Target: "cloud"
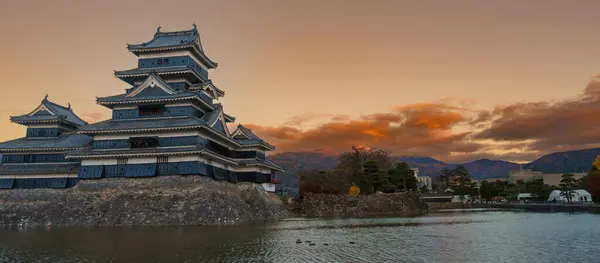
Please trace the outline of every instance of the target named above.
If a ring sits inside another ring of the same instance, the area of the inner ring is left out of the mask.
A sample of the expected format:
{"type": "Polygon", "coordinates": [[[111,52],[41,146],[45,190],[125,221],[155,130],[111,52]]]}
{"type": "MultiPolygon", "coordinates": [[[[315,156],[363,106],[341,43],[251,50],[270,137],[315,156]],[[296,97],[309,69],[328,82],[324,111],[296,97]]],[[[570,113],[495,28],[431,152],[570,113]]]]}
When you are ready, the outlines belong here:
{"type": "Polygon", "coordinates": [[[105,119],[106,118],[104,114],[97,112],[88,112],[83,114],[79,116],[85,121],[89,123],[94,123],[105,119]]]}
{"type": "Polygon", "coordinates": [[[503,141],[518,142],[529,140],[528,150],[546,152],[596,147],[600,144],[600,126],[598,122],[600,118],[600,78],[593,78],[581,95],[573,99],[559,101],[547,102],[516,103],[512,105],[498,107],[490,113],[486,120],[482,119],[478,124],[486,127],[473,137],[476,139],[490,139],[496,141],[503,141]]]}
{"type": "Polygon", "coordinates": [[[258,134],[277,146],[278,152],[295,151],[311,151],[318,149],[330,152],[343,152],[349,150],[352,145],[361,146],[371,146],[392,151],[397,154],[419,154],[436,155],[436,153],[477,151],[482,146],[465,140],[470,132],[453,132],[453,128],[468,123],[470,111],[464,107],[442,104],[430,103],[428,104],[416,104],[397,107],[391,112],[365,115],[355,118],[335,116],[327,122],[310,129],[302,129],[285,125],[274,127],[268,127],[257,125],[246,125],[258,134]]]}
{"type": "Polygon", "coordinates": [[[430,103],[421,103],[398,106],[389,112],[376,113],[353,118],[346,116],[335,116],[312,114],[289,118],[300,123],[310,122],[310,115],[322,120],[329,116],[329,120],[311,128],[305,128],[289,123],[275,127],[268,127],[257,125],[247,125],[254,131],[277,146],[277,152],[296,151],[312,151],[317,149],[321,151],[338,153],[348,151],[352,145],[361,146],[370,146],[388,150],[397,155],[420,155],[429,156],[450,162],[468,161],[483,158],[522,161],[532,160],[545,154],[557,151],[600,147],[600,76],[592,79],[581,95],[574,98],[557,101],[521,102],[508,105],[500,105],[490,110],[474,109],[475,101],[471,99],[446,98],[430,103]]]}
{"type": "Polygon", "coordinates": [[[288,119],[284,124],[285,125],[290,126],[301,127],[308,123],[309,124],[316,121],[327,118],[333,116],[330,114],[321,114],[308,112],[301,115],[298,115],[288,119]]]}

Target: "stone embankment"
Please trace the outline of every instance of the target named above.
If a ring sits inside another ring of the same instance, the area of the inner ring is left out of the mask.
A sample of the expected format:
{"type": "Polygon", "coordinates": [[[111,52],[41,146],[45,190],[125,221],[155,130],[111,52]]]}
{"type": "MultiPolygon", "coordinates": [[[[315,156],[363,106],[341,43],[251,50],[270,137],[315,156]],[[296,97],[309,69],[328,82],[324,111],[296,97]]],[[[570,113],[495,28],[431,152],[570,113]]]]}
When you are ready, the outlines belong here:
{"type": "Polygon", "coordinates": [[[163,177],[136,179],[115,178],[90,181],[82,181],[71,189],[24,189],[0,190],[0,226],[17,227],[62,226],[157,226],[180,225],[228,225],[248,222],[280,220],[290,215],[278,197],[268,193],[259,184],[245,183],[235,184],[217,181],[203,177],[189,177],[169,176],[163,177]]]}
{"type": "Polygon", "coordinates": [[[483,203],[471,204],[473,203],[466,204],[468,203],[454,203],[449,202],[445,203],[428,203],[428,208],[429,212],[434,212],[440,210],[462,209],[478,209],[491,208],[493,207],[489,204],[483,203]]]}
{"type": "Polygon", "coordinates": [[[370,195],[360,195],[356,197],[345,195],[314,194],[308,193],[305,195],[301,203],[301,211],[305,216],[314,217],[357,217],[380,216],[418,216],[427,213],[427,205],[421,202],[418,195],[415,193],[409,192],[407,193],[380,194],[370,195]]]}

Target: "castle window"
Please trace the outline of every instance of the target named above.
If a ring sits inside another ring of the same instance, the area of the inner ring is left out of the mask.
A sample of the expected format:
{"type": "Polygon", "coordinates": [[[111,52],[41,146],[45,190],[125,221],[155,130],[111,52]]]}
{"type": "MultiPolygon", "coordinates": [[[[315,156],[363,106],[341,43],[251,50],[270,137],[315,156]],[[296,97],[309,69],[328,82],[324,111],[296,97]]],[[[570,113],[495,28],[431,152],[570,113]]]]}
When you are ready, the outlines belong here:
{"type": "Polygon", "coordinates": [[[164,64],[168,64],[169,60],[168,59],[164,59],[163,62],[164,64]]]}
{"type": "Polygon", "coordinates": [[[139,116],[149,116],[160,115],[164,113],[165,111],[165,107],[162,105],[154,105],[150,106],[140,106],[139,109],[139,116]]]}
{"type": "Polygon", "coordinates": [[[135,138],[130,138],[130,147],[133,148],[153,148],[158,147],[158,137],[137,137],[135,138]]]}
{"type": "Polygon", "coordinates": [[[162,59],[158,59],[157,61],[157,65],[158,63],[159,65],[163,63],[163,60],[162,59]]]}

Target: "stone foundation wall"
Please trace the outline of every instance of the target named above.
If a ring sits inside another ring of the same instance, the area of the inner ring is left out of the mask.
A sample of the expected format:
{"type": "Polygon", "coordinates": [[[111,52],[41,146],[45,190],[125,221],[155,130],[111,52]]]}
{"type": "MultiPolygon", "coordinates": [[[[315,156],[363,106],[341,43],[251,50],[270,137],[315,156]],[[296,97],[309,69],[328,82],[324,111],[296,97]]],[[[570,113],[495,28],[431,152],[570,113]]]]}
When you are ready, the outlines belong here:
{"type": "Polygon", "coordinates": [[[307,193],[304,197],[301,204],[301,212],[307,216],[316,217],[354,217],[377,216],[416,216],[421,215],[427,212],[427,206],[420,201],[417,194],[410,192],[408,193],[380,194],[370,195],[362,195],[355,197],[351,197],[347,195],[339,195],[317,194],[307,193]]]}
{"type": "Polygon", "coordinates": [[[67,189],[22,189],[0,190],[0,226],[32,227],[45,226],[156,226],[179,225],[227,225],[248,222],[278,220],[290,216],[284,205],[278,198],[274,198],[258,184],[250,183],[242,183],[234,184],[197,176],[166,176],[162,177],[131,179],[121,178],[80,181],[75,187],[67,189]]]}

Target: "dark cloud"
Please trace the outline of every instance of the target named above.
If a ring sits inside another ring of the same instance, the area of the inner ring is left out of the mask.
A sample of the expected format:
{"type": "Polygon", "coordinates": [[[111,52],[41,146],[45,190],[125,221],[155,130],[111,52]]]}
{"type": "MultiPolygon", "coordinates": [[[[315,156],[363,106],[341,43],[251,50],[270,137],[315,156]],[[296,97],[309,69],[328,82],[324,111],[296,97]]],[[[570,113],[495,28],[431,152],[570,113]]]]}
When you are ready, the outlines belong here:
{"type": "Polygon", "coordinates": [[[391,151],[398,154],[445,155],[440,153],[455,152],[469,152],[476,151],[481,145],[464,140],[471,133],[453,133],[452,129],[456,126],[467,122],[468,118],[464,113],[465,109],[448,105],[436,104],[415,104],[396,108],[393,112],[365,115],[355,119],[344,117],[336,116],[328,122],[311,129],[300,129],[288,126],[270,127],[255,125],[247,125],[253,130],[270,141],[277,146],[278,152],[293,151],[311,151],[315,149],[330,152],[341,152],[349,150],[352,145],[361,146],[370,146],[391,151]]]}
{"type": "Polygon", "coordinates": [[[585,90],[583,94],[575,99],[551,102],[519,103],[502,107],[498,107],[492,111],[489,123],[486,128],[473,137],[477,139],[488,139],[496,141],[531,141],[528,149],[545,152],[561,149],[577,149],[589,147],[600,143],[600,126],[598,122],[600,114],[600,83],[595,78],[585,90]]]}
{"type": "MultiPolygon", "coordinates": [[[[399,155],[421,155],[434,157],[449,162],[468,161],[483,158],[516,161],[531,160],[551,152],[600,147],[600,77],[592,79],[581,95],[573,99],[557,101],[520,103],[496,107],[492,110],[477,110],[472,108],[476,101],[446,98],[434,103],[423,103],[399,106],[391,112],[366,115],[353,119],[347,116],[328,116],[330,121],[310,129],[302,129],[289,125],[277,127],[267,127],[256,125],[250,125],[258,134],[273,142],[278,148],[278,152],[293,151],[311,151],[317,149],[327,152],[345,152],[353,145],[374,147],[387,150],[399,155]]],[[[304,122],[311,121],[306,116],[295,118],[304,122]]],[[[324,115],[312,114],[322,119],[324,115]]]]}

